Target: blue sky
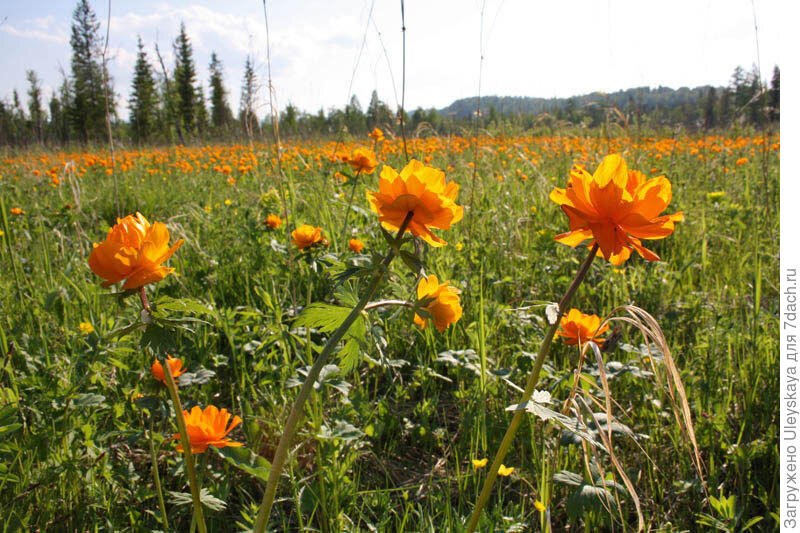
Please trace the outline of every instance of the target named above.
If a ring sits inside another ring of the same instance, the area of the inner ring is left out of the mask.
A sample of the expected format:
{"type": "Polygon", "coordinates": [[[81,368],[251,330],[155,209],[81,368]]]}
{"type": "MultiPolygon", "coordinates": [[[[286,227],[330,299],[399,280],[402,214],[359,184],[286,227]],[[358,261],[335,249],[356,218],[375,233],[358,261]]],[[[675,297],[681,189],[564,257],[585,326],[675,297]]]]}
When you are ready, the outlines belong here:
{"type": "MultiPolygon", "coordinates": [[[[455,99],[477,94],[480,76],[482,95],[564,97],[599,90],[608,92],[643,85],[671,87],[726,84],[736,64],[749,68],[757,59],[752,3],[748,0],[708,0],[657,2],[625,0],[555,2],[515,0],[405,1],[407,35],[406,108],[446,106],[455,99]],[[484,54],[483,73],[479,76],[481,46],[484,54]]],[[[309,112],[345,105],[353,92],[365,108],[373,89],[394,108],[400,96],[402,49],[399,1],[377,0],[268,1],[273,80],[279,109],[290,102],[309,112]]],[[[183,20],[193,44],[198,75],[207,91],[210,54],[213,49],[223,61],[231,106],[237,110],[244,62],[248,53],[254,57],[261,83],[259,115],[268,112],[266,37],[261,0],[183,1],[113,0],[109,49],[114,89],[119,99],[118,112],[125,118],[138,34],[142,36],[151,60],[155,64],[153,45],[157,41],[169,69],[174,63],[171,45],[183,20]]],[[[69,33],[74,2],[68,0],[4,2],[0,9],[0,98],[9,98],[16,87],[25,103],[25,70],[34,69],[43,81],[46,99],[61,82],[61,69],[69,73],[69,33]]],[[[789,4],[783,2],[755,0],[762,71],[769,78],[773,66],[780,63],[789,4]]],[[[105,34],[108,2],[90,1],[105,34]]]]}

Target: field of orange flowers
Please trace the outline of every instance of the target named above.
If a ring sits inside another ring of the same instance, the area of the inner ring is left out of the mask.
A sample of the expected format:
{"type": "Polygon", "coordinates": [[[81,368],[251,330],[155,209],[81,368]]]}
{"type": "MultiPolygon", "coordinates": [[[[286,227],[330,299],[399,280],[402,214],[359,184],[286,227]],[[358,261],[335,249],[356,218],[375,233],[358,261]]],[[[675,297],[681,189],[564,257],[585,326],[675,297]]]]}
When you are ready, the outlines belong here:
{"type": "Polygon", "coordinates": [[[741,130],[700,137],[560,135],[398,138],[377,130],[365,138],[236,145],[3,154],[0,158],[0,458],[0,510],[6,530],[298,531],[716,531],[773,530],[777,523],[777,314],[779,138],[741,130]]]}

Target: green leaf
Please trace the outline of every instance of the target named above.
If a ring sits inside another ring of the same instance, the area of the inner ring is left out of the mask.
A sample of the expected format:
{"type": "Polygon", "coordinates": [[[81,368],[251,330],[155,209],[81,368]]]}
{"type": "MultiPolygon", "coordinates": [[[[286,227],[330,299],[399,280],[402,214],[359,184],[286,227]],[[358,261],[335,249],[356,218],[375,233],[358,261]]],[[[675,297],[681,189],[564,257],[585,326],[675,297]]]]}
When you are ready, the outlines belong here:
{"type": "Polygon", "coordinates": [[[222,448],[211,447],[229,463],[235,467],[248,473],[266,482],[269,476],[271,468],[271,464],[264,458],[254,453],[246,447],[233,447],[229,446],[222,448]]]}
{"type": "Polygon", "coordinates": [[[154,308],[159,312],[167,311],[195,315],[213,315],[213,310],[200,301],[188,298],[175,299],[168,296],[163,296],[154,301],[154,308]]]}
{"type": "MultiPolygon", "coordinates": [[[[203,505],[214,511],[220,511],[226,507],[226,503],[223,501],[213,496],[207,488],[202,488],[200,494],[200,500],[203,505]]],[[[172,503],[176,505],[191,505],[193,502],[192,495],[189,493],[168,491],[172,503]]]]}
{"type": "Polygon", "coordinates": [[[3,426],[0,426],[0,436],[13,431],[22,427],[22,423],[16,423],[12,424],[3,426]]]}
{"type": "Polygon", "coordinates": [[[186,372],[178,378],[178,382],[179,386],[183,387],[195,384],[205,384],[215,375],[214,371],[202,368],[201,368],[195,372],[186,372]]]}
{"type": "Polygon", "coordinates": [[[348,422],[340,419],[335,421],[335,425],[332,428],[326,425],[322,426],[319,436],[317,437],[325,439],[339,439],[346,443],[350,443],[363,437],[364,433],[359,429],[348,422]]]}
{"type": "Polygon", "coordinates": [[[420,273],[423,267],[423,263],[421,259],[414,254],[405,250],[400,250],[400,256],[403,261],[413,273],[417,274],[420,273]]]}
{"type": "MultiPolygon", "coordinates": [[[[321,303],[315,303],[310,305],[305,309],[294,323],[294,327],[314,328],[323,333],[330,333],[336,330],[344,321],[351,312],[350,308],[321,303]]],[[[359,316],[352,324],[343,337],[345,344],[340,353],[342,372],[347,373],[353,370],[359,361],[360,345],[365,342],[366,332],[366,326],[363,317],[359,316]]]]}
{"type": "Polygon", "coordinates": [[[105,396],[98,394],[87,393],[89,394],[80,394],[75,397],[71,402],[72,406],[77,407],[87,407],[101,405],[105,400],[105,396]]]}

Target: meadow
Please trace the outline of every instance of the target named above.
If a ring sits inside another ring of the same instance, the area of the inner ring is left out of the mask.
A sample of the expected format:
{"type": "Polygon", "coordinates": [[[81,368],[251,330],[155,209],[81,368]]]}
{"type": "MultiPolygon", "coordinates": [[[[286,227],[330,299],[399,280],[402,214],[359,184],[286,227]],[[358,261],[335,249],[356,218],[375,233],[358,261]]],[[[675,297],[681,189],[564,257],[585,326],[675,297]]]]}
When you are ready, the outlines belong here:
{"type": "Polygon", "coordinates": [[[402,303],[369,306],[358,318],[313,387],[280,479],[268,531],[464,531],[493,460],[549,326],[549,304],[560,300],[589,250],[557,243],[553,237],[569,230],[568,218],[549,196],[579,163],[592,173],[606,154],[617,153],[648,177],[665,175],[673,187],[668,213],[685,213],[669,237],[643,242],[662,259],[648,262],[635,253],[619,266],[597,257],[569,306],[590,314],[628,316],[620,306],[636,305],[656,319],[680,376],[697,448],[695,454],[663,347],[628,322],[612,322],[602,352],[554,341],[537,385],[538,411],[526,413],[479,522],[478,531],[636,531],[640,520],[646,532],[778,530],[778,206],[780,138],[749,129],[730,129],[706,136],[622,132],[609,138],[598,131],[535,135],[502,133],[401,139],[391,136],[284,142],[279,156],[273,144],[218,145],[83,151],[6,152],[0,159],[0,506],[4,531],[185,531],[196,528],[185,463],[175,444],[175,413],[166,388],[150,374],[153,361],[169,353],[188,370],[178,380],[182,407],[215,405],[243,418],[227,437],[245,446],[210,447],[194,457],[208,531],[252,530],[283,427],[301,384],[332,332],[363,294],[391,241],[367,202],[366,191],[376,191],[383,164],[400,171],[411,157],[440,170],[461,187],[455,203],[464,207],[463,218],[446,230],[433,230],[446,246],[407,241],[371,300],[402,303]],[[137,292],[104,287],[87,262],[94,244],[102,242],[117,218],[138,212],[167,226],[170,242],[184,241],[168,262],[175,272],[145,287],[154,318],[145,317],[137,292]],[[413,309],[421,271],[458,288],[463,317],[443,328],[419,326],[413,309]],[[290,233],[305,223],[320,228],[325,242],[300,250],[290,233]],[[358,147],[374,150],[379,164],[374,173],[356,171],[349,162],[358,147]]]}

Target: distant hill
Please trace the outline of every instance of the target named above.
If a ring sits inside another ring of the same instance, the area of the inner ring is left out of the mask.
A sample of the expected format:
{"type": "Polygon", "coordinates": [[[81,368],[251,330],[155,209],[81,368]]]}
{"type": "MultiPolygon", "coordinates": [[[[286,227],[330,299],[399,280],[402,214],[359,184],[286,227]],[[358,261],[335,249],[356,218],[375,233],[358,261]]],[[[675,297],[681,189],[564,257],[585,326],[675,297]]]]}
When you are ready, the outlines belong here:
{"type": "MultiPolygon", "coordinates": [[[[488,96],[481,97],[481,108],[485,114],[492,106],[498,114],[536,114],[569,108],[580,109],[592,104],[614,105],[621,109],[631,106],[637,106],[642,112],[646,113],[657,108],[670,109],[685,105],[697,105],[708,93],[709,85],[692,88],[682,87],[678,89],[663,87],[652,89],[648,87],[640,87],[609,93],[595,92],[588,94],[565,98],[512,97],[488,96]]],[[[439,111],[442,115],[458,118],[467,118],[477,109],[478,97],[471,97],[457,100],[439,111]]]]}

